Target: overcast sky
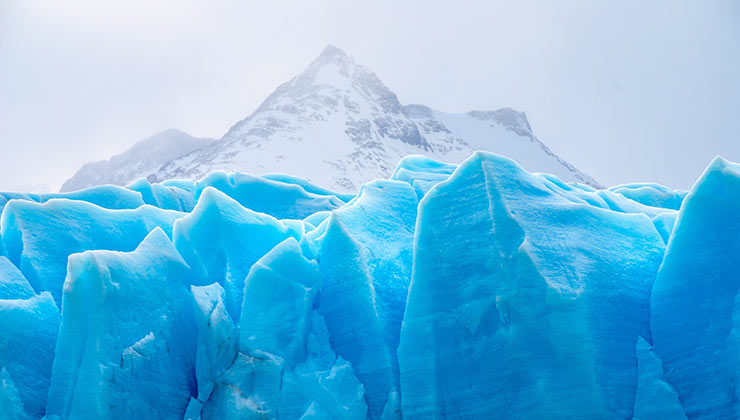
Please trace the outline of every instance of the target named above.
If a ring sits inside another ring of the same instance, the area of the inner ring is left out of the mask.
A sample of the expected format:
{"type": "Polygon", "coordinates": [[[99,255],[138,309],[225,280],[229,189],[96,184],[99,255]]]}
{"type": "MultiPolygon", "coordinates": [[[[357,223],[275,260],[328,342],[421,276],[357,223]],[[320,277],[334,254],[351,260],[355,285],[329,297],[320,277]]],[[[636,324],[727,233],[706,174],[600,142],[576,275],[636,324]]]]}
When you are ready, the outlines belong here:
{"type": "Polygon", "coordinates": [[[556,153],[605,185],[650,180],[678,188],[689,188],[714,155],[740,161],[740,2],[736,1],[419,1],[155,1],[0,1],[0,190],[57,188],[85,162],[104,159],[161,130],[174,126],[197,136],[219,137],[234,123],[251,113],[277,86],[305,68],[328,43],[333,43],[373,70],[405,103],[422,103],[439,110],[454,112],[510,106],[526,112],[536,135],[556,153]]]}

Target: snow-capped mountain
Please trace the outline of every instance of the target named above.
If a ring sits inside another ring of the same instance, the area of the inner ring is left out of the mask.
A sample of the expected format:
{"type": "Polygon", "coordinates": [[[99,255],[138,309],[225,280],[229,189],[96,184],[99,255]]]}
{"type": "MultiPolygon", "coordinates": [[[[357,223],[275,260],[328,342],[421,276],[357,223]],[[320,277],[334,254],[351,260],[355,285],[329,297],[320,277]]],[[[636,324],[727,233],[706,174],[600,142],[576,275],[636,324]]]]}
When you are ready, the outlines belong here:
{"type": "Polygon", "coordinates": [[[238,171],[260,174],[286,172],[303,177],[317,184],[342,192],[354,192],[363,183],[371,179],[390,176],[399,159],[410,154],[419,154],[458,164],[476,150],[490,151],[513,158],[529,170],[552,173],[567,181],[575,181],[600,187],[596,181],[556,155],[534,136],[524,113],[507,108],[491,111],[473,111],[463,114],[454,114],[437,111],[423,105],[402,105],[395,94],[369,69],[357,63],[340,49],[330,45],[303,72],[279,87],[248,117],[238,122],[220,139],[188,153],[181,153],[149,172],[119,167],[116,177],[117,184],[133,181],[132,176],[148,176],[150,182],[176,178],[197,179],[215,170],[238,171]]]}
{"type": "Polygon", "coordinates": [[[146,177],[157,171],[166,162],[201,148],[215,140],[208,138],[195,138],[182,131],[175,129],[169,129],[156,134],[137,143],[125,152],[106,160],[86,164],[76,172],[74,176],[65,182],[61,188],[61,192],[73,191],[92,186],[104,184],[125,185],[141,177],[146,177]]]}

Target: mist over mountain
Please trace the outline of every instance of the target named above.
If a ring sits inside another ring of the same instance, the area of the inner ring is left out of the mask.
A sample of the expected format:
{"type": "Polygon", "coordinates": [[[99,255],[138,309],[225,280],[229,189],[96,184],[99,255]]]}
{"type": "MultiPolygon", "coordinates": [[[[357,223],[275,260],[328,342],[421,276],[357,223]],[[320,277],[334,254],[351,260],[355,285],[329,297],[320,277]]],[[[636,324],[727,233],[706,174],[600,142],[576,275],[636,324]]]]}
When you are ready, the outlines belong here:
{"type": "Polygon", "coordinates": [[[62,186],[64,191],[105,183],[124,185],[140,177],[155,181],[177,178],[198,179],[215,170],[249,172],[257,174],[289,173],[340,192],[353,192],[365,181],[390,176],[395,164],[405,155],[418,154],[458,164],[476,150],[490,151],[513,158],[532,171],[553,173],[566,181],[574,181],[600,187],[598,182],[555,154],[535,136],[524,113],[508,108],[491,111],[472,111],[461,114],[446,113],[418,104],[403,105],[392,91],[369,69],[357,63],[339,48],[329,45],[303,72],[279,87],[249,116],[233,125],[220,140],[211,142],[195,139],[184,134],[169,136],[165,142],[156,140],[157,136],[139,143],[135,147],[105,163],[88,164],[62,186]]]}
{"type": "Polygon", "coordinates": [[[175,129],[168,129],[138,142],[128,150],[107,160],[94,162],[86,164],[77,171],[74,176],[63,184],[60,191],[67,192],[103,184],[125,185],[141,177],[146,177],[159,169],[161,165],[173,159],[201,148],[214,140],[207,138],[196,138],[182,131],[175,129]]]}

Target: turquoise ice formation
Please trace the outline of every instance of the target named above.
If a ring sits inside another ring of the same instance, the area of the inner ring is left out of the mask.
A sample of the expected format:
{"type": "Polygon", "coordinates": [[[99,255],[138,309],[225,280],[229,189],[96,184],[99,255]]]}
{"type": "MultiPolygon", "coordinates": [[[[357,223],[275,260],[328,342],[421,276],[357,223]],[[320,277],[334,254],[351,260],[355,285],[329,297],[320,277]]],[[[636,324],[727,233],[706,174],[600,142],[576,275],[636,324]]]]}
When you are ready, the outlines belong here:
{"type": "Polygon", "coordinates": [[[478,152],[458,166],[411,155],[401,161],[390,179],[369,181],[356,195],[337,194],[293,176],[216,172],[196,182],[176,180],[153,184],[142,178],[127,187],[102,186],[65,194],[0,193],[0,419],[521,419],[695,419],[740,418],[740,198],[740,167],[717,157],[688,193],[653,184],[628,184],[602,190],[563,181],[549,174],[531,174],[509,158],[478,152]]]}

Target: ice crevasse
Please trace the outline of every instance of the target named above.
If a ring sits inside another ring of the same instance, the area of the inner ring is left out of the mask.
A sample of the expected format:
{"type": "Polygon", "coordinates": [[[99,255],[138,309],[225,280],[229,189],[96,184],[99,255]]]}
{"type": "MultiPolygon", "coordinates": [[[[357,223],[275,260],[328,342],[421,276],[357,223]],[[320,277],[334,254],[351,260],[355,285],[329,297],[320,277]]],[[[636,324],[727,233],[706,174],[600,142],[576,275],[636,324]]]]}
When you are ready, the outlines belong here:
{"type": "Polygon", "coordinates": [[[630,184],[599,190],[544,174],[532,174],[505,157],[479,151],[457,166],[414,155],[401,160],[391,178],[365,183],[356,195],[337,194],[293,176],[215,172],[197,182],[177,180],[154,184],[142,179],[127,187],[101,186],[72,193],[45,195],[0,192],[0,419],[560,419],[740,419],[740,293],[740,166],[717,157],[690,191],[678,191],[656,184],[630,184]]]}

